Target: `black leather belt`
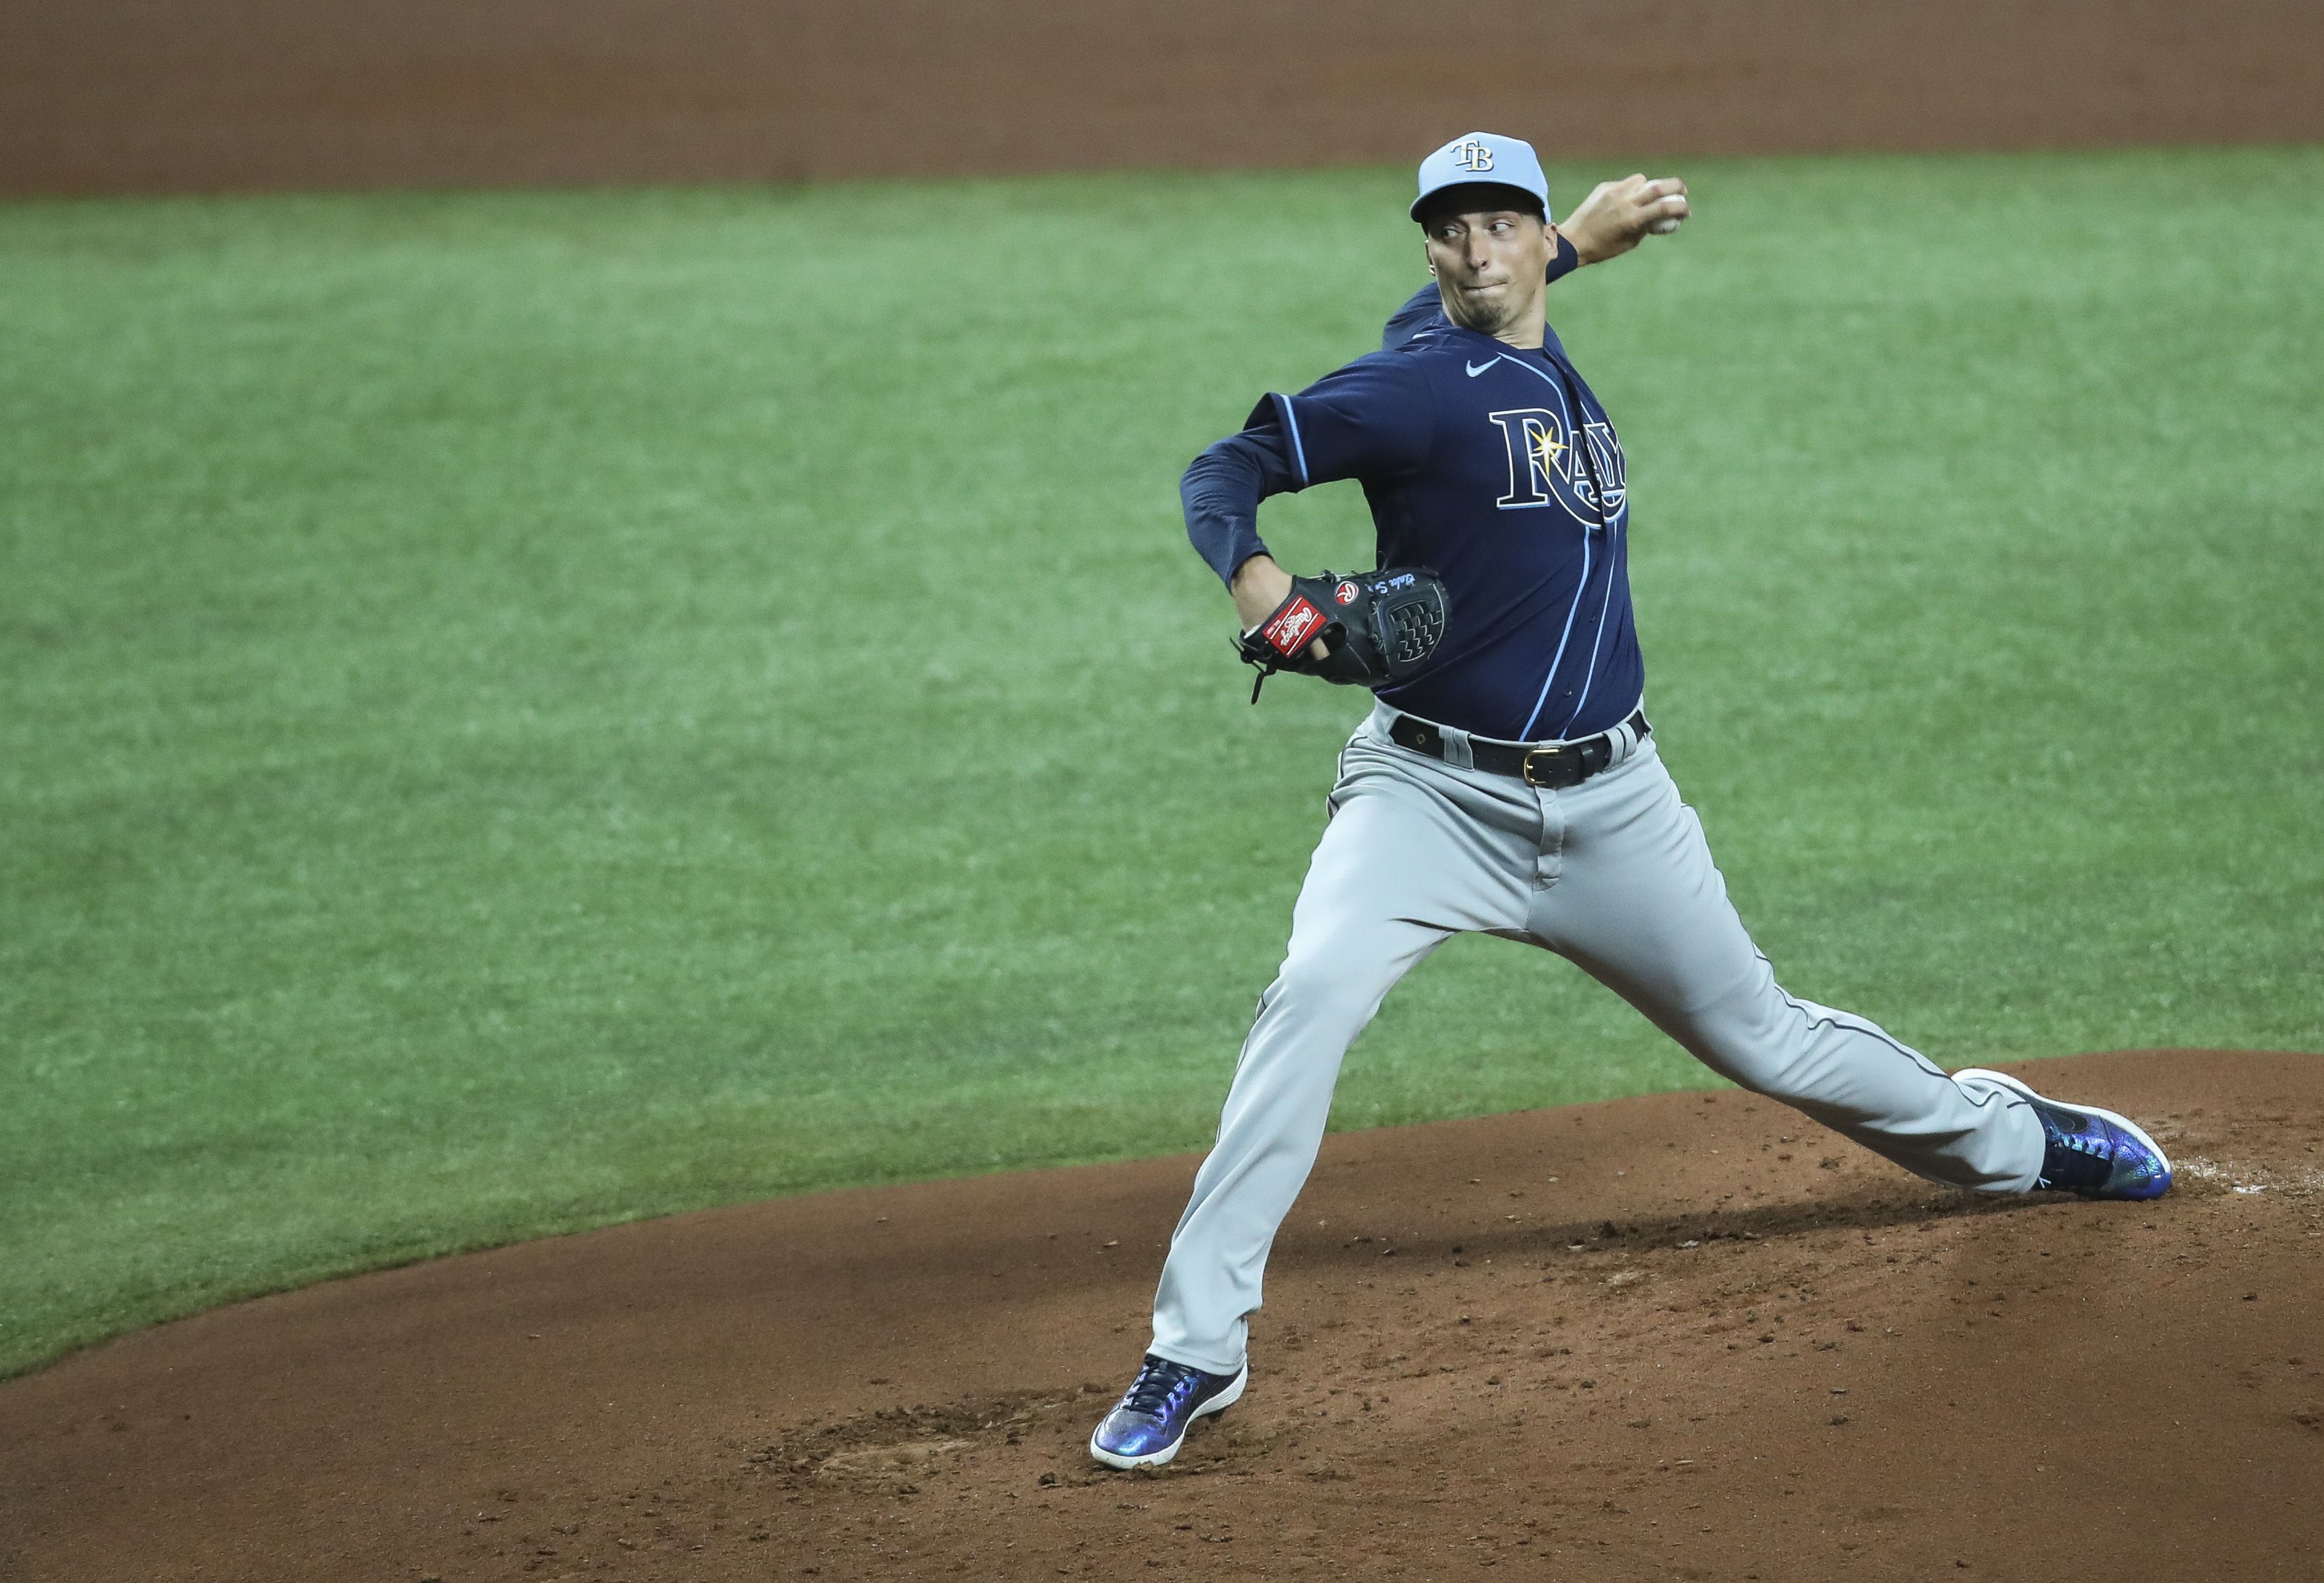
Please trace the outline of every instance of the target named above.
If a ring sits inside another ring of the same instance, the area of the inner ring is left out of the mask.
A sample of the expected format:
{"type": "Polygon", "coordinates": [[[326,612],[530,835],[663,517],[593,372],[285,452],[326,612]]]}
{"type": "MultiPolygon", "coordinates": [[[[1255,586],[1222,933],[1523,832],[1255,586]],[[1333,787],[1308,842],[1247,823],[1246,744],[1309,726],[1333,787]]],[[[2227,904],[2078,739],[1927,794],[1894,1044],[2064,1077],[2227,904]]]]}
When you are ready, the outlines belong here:
{"type": "MultiPolygon", "coordinates": [[[[1540,745],[1504,743],[1472,738],[1469,742],[1475,768],[1520,778],[1528,786],[1555,789],[1572,788],[1610,766],[1614,753],[1613,733],[1609,732],[1579,741],[1540,745]]],[[[1411,715],[1398,713],[1389,725],[1389,737],[1400,746],[1440,760],[1445,757],[1443,735],[1436,726],[1411,715]]],[[[1626,722],[1642,741],[1651,733],[1651,727],[1639,709],[1626,722]]]]}

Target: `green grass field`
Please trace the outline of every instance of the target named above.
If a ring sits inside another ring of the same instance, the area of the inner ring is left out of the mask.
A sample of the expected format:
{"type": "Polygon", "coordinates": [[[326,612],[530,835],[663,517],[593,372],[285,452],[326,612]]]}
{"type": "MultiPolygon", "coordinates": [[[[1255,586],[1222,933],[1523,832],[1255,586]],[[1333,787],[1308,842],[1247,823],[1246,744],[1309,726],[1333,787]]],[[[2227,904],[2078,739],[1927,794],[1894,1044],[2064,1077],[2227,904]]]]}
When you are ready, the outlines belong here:
{"type": "MultiPolygon", "coordinates": [[[[823,189],[17,204],[0,216],[0,1373],[126,1327],[333,1273],[607,1221],[816,1187],[1201,1147],[1252,1002],[1275,965],[1351,696],[1285,681],[1251,710],[1219,588],[1183,542],[1176,476],[1266,388],[1295,388],[1363,349],[1420,274],[1400,170],[823,189]]],[[[1794,991],[1868,1013],[1948,1063],[2165,1044],[2324,1049],[2319,634],[2324,634],[2324,149],[2036,158],[1724,162],[1690,166],[1700,216],[1679,239],[1556,287],[1552,315],[1623,428],[1631,457],[1637,585],[1658,732],[1756,933],[1794,991]]],[[[1475,939],[1416,973],[1351,1058],[1334,1124],[1363,1127],[1704,1083],[1704,1072],[1562,962],[1475,939]]],[[[1360,495],[1347,484],[1269,507],[1274,547],[1296,564],[1369,562],[1360,495]]]]}

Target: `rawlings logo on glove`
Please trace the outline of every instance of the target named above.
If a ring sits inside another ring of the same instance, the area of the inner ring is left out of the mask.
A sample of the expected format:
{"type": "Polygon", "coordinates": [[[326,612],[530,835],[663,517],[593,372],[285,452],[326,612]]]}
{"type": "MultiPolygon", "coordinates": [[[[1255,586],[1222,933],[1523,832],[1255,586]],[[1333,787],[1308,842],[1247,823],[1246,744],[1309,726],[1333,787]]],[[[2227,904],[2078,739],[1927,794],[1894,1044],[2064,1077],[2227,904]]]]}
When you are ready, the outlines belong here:
{"type": "Polygon", "coordinates": [[[1259,669],[1251,697],[1255,704],[1267,676],[1284,670],[1318,676],[1332,683],[1372,687],[1406,680],[1421,670],[1443,638],[1449,612],[1445,585],[1425,568],[1390,568],[1346,577],[1326,572],[1315,577],[1293,577],[1291,593],[1259,625],[1239,640],[1240,657],[1259,669]],[[1319,661],[1308,650],[1320,639],[1328,653],[1319,661]]]}
{"type": "Polygon", "coordinates": [[[1293,658],[1313,640],[1323,621],[1322,614],[1309,600],[1296,593],[1257,630],[1276,653],[1286,660],[1293,658]]]}

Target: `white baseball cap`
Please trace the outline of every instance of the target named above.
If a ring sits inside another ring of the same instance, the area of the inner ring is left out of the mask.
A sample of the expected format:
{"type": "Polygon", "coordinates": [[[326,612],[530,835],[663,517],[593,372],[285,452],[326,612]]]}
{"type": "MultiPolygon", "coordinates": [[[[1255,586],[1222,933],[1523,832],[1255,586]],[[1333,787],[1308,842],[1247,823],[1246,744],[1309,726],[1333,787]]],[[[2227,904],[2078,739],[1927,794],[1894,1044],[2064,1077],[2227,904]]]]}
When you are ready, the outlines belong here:
{"type": "Polygon", "coordinates": [[[1511,187],[1529,193],[1539,199],[1545,217],[1549,213],[1549,187],[1534,148],[1524,140],[1474,131],[1451,142],[1428,155],[1418,167],[1418,195],[1408,212],[1416,221],[1421,206],[1434,193],[1451,187],[1487,183],[1511,187]]]}

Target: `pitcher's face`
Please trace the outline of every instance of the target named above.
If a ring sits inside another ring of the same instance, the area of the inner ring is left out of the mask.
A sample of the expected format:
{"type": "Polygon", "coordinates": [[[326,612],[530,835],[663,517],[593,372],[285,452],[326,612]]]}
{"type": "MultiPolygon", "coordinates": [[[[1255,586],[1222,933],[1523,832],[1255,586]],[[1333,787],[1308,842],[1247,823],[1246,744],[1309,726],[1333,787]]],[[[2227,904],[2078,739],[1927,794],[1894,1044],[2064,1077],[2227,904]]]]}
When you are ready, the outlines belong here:
{"type": "Polygon", "coordinates": [[[1542,302],[1548,264],[1556,248],[1554,226],[1522,209],[1483,209],[1467,212],[1431,212],[1424,222],[1425,253],[1449,316],[1455,323],[1493,336],[1521,324],[1542,302]]]}

